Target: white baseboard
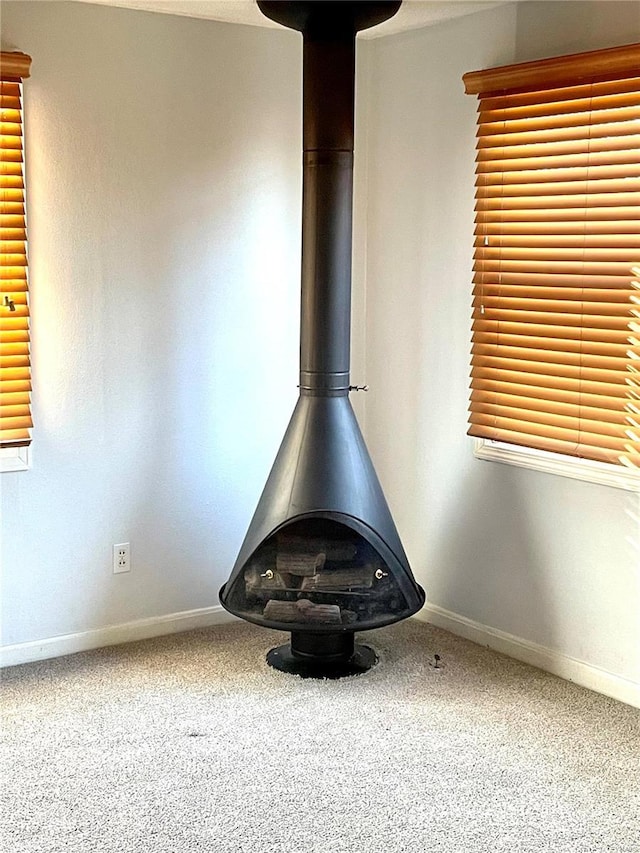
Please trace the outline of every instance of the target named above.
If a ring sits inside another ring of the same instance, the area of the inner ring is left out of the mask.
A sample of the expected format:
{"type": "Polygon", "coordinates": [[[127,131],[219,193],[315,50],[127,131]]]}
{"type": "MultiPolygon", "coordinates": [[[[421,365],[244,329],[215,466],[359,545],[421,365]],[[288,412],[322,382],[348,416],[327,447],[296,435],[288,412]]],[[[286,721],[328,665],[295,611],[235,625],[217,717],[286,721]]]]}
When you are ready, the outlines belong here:
{"type": "Polygon", "coordinates": [[[594,691],[598,692],[635,707],[640,707],[640,684],[570,656],[474,621],[428,602],[416,617],[420,619],[455,634],[529,664],[594,691]]]}
{"type": "Polygon", "coordinates": [[[220,605],[214,605],[209,607],[142,619],[92,630],[57,636],[44,639],[0,647],[0,667],[6,667],[46,659],[121,643],[140,640],[200,628],[223,624],[237,620],[220,605]]]}
{"type": "MultiPolygon", "coordinates": [[[[420,612],[417,618],[482,645],[635,707],[640,707],[640,684],[559,652],[487,626],[428,602],[420,612]]],[[[220,605],[214,606],[133,621],[92,630],[0,647],[0,666],[5,667],[41,660],[112,645],[238,621],[220,605]]]]}

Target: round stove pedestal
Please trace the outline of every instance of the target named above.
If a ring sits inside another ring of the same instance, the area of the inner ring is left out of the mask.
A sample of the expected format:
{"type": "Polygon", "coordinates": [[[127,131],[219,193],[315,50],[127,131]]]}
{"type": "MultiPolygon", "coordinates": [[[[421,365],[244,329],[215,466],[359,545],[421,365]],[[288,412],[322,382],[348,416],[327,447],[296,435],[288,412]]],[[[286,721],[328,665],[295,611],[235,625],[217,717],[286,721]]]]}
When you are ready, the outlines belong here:
{"type": "Polygon", "coordinates": [[[291,635],[291,642],[271,649],[266,656],[267,663],[275,669],[305,678],[334,679],[362,674],[374,666],[378,660],[376,653],[368,646],[355,643],[353,632],[334,633],[321,633],[293,631],[291,635]]]}

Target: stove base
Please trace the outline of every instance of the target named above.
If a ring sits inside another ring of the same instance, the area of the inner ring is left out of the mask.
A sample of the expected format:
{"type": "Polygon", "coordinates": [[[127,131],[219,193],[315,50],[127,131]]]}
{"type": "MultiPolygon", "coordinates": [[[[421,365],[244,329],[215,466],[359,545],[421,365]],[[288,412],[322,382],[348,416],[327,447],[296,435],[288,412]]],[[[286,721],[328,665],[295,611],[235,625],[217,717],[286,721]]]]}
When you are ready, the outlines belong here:
{"type": "Polygon", "coordinates": [[[368,646],[355,643],[353,633],[320,634],[303,632],[291,632],[291,642],[274,648],[268,652],[266,658],[268,665],[283,672],[304,678],[335,679],[362,674],[372,668],[379,661],[376,653],[368,646]]]}

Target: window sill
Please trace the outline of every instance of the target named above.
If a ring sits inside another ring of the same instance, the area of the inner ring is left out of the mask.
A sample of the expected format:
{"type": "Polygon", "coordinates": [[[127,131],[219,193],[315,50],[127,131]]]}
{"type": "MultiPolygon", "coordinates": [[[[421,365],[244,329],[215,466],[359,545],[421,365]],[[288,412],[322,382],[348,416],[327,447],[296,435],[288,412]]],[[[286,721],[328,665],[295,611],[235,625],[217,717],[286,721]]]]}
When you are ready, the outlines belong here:
{"type": "Polygon", "coordinates": [[[29,470],[31,466],[31,451],[29,446],[22,446],[20,447],[8,447],[0,448],[0,473],[22,471],[29,470]]]}
{"type": "Polygon", "coordinates": [[[640,492],[640,470],[624,468],[594,461],[581,459],[545,451],[541,451],[500,442],[474,438],[474,455],[480,459],[495,461],[584,481],[596,483],[635,492],[640,492]]]}

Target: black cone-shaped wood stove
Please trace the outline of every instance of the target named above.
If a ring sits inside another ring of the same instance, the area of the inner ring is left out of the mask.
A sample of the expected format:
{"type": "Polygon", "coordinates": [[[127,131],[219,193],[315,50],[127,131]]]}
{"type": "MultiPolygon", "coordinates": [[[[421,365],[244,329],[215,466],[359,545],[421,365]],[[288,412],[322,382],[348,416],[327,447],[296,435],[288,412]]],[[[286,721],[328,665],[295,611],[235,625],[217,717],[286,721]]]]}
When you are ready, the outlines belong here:
{"type": "Polygon", "coordinates": [[[384,21],[397,12],[401,2],[257,2],[265,16],[303,33],[304,121],[301,341],[300,352],[300,396],[230,578],[219,593],[222,606],[236,615],[263,626],[291,632],[291,642],[268,652],[267,661],[274,667],[303,676],[333,678],[365,671],[377,661],[370,647],[354,644],[354,633],[391,624],[419,611],[426,596],[414,579],[350,403],[350,331],[355,52],[356,32],[384,21]]]}

